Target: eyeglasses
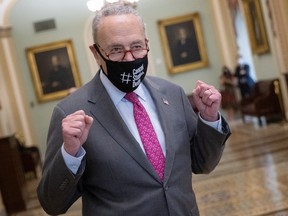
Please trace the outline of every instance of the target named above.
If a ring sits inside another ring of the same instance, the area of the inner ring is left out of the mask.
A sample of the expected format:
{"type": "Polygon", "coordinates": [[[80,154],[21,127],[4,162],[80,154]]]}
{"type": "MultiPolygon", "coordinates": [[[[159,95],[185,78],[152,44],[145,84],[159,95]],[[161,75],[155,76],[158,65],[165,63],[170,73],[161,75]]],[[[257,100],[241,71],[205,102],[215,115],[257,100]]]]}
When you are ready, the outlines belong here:
{"type": "Polygon", "coordinates": [[[106,53],[104,49],[99,46],[101,45],[97,44],[95,46],[98,52],[101,54],[97,48],[99,47],[105,54],[108,59],[112,61],[123,61],[123,60],[128,52],[130,52],[134,59],[139,59],[145,57],[149,51],[149,48],[147,44],[148,42],[148,40],[146,40],[145,43],[145,45],[137,44],[132,46],[130,50],[126,50],[122,47],[113,48],[109,53],[106,53]]]}

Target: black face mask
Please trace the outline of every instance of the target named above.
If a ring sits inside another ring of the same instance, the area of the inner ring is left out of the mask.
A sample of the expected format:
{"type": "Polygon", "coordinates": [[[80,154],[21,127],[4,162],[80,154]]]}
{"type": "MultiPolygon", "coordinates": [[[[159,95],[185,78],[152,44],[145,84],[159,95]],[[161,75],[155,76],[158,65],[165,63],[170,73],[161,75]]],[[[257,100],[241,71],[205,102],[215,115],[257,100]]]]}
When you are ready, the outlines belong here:
{"type": "MultiPolygon", "coordinates": [[[[120,90],[127,93],[130,92],[134,91],[141,83],[145,77],[146,75],[148,64],[148,59],[147,55],[141,59],[137,59],[133,61],[125,62],[117,62],[109,60],[103,57],[103,56],[97,46],[98,45],[94,45],[95,48],[105,62],[106,63],[107,73],[108,74],[104,73],[107,77],[113,84],[115,86],[120,90]]],[[[102,67],[103,66],[100,66],[102,70],[103,71],[104,71],[102,67]]]]}

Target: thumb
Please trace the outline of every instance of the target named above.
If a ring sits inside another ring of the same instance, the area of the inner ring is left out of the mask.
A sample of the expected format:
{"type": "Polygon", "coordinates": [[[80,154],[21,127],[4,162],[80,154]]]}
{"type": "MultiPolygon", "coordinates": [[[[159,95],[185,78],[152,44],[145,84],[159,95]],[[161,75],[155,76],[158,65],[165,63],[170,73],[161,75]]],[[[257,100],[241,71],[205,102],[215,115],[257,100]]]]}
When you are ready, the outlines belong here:
{"type": "Polygon", "coordinates": [[[87,115],[85,115],[85,119],[86,127],[84,127],[88,130],[89,130],[93,123],[94,119],[91,117],[87,115]]]}
{"type": "Polygon", "coordinates": [[[85,115],[85,127],[84,129],[81,137],[80,140],[81,145],[85,142],[87,138],[91,127],[93,122],[93,118],[87,115],[85,115]]]}
{"type": "Polygon", "coordinates": [[[197,86],[201,86],[199,85],[204,84],[204,82],[200,80],[197,80],[196,85],[197,86]]]}

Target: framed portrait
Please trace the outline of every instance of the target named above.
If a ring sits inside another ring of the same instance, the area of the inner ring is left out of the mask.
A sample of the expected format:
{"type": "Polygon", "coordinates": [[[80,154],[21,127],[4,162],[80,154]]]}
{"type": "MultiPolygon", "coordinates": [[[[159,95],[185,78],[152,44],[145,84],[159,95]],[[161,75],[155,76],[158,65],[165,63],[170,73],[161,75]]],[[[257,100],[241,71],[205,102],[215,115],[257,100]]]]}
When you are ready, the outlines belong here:
{"type": "Polygon", "coordinates": [[[250,42],[252,50],[252,53],[257,54],[261,54],[269,51],[269,45],[266,31],[264,23],[263,15],[260,2],[259,0],[242,0],[243,2],[243,6],[246,24],[247,26],[250,42]]]}
{"type": "Polygon", "coordinates": [[[30,68],[35,90],[38,102],[47,102],[47,101],[60,99],[68,95],[69,91],[73,88],[77,88],[81,86],[81,82],[77,64],[71,40],[65,40],[63,41],[55,42],[51,43],[28,48],[26,50],[26,54],[28,62],[30,68]]]}
{"type": "Polygon", "coordinates": [[[163,48],[164,55],[167,67],[169,73],[174,74],[204,67],[208,65],[208,58],[206,50],[200,21],[200,17],[199,13],[194,13],[186,15],[180,16],[158,21],[158,25],[163,48]]]}

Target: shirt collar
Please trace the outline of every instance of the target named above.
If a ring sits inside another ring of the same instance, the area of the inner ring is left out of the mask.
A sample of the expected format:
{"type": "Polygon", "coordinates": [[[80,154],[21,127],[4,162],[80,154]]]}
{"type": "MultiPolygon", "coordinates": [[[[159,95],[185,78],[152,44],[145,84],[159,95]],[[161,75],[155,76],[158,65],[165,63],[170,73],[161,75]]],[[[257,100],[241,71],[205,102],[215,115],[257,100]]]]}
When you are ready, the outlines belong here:
{"type": "MultiPolygon", "coordinates": [[[[116,87],[115,87],[112,83],[107,77],[101,69],[100,75],[100,79],[106,90],[110,96],[115,106],[117,106],[120,101],[122,100],[126,93],[121,91],[116,87]]],[[[135,91],[134,89],[134,91],[141,99],[145,101],[147,98],[144,91],[144,86],[142,82],[135,91]]]]}

